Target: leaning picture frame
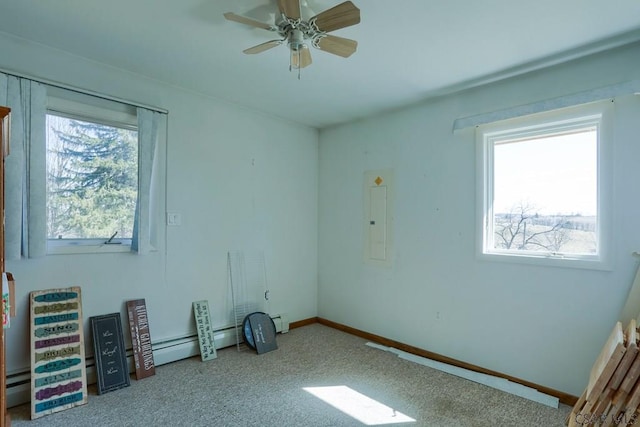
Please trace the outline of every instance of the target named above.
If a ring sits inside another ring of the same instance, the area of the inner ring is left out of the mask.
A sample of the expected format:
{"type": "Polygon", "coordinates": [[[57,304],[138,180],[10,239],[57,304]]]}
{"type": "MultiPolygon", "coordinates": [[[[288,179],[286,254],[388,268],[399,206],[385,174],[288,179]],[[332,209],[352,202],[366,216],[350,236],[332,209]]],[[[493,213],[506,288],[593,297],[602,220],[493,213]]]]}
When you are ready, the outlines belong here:
{"type": "Polygon", "coordinates": [[[120,312],[105,315],[90,317],[91,328],[93,335],[93,343],[96,368],[98,395],[111,391],[126,387],[130,385],[130,380],[123,335],[120,312]]]}

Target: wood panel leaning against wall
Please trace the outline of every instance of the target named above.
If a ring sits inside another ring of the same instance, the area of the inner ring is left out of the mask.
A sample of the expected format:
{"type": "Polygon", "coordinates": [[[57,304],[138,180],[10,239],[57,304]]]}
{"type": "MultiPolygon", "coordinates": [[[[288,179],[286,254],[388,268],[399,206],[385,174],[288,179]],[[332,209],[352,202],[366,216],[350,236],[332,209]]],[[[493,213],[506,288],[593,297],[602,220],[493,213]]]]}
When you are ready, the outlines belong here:
{"type": "MultiPolygon", "coordinates": [[[[10,108],[0,106],[0,149],[2,153],[2,157],[0,160],[0,274],[4,273],[5,269],[4,262],[4,168],[4,158],[8,151],[8,128],[10,108]]],[[[0,348],[0,427],[10,426],[10,420],[6,406],[6,377],[5,354],[5,341],[4,326],[0,330],[1,337],[0,348]]],[[[1,311],[4,313],[4,306],[1,311]]]]}

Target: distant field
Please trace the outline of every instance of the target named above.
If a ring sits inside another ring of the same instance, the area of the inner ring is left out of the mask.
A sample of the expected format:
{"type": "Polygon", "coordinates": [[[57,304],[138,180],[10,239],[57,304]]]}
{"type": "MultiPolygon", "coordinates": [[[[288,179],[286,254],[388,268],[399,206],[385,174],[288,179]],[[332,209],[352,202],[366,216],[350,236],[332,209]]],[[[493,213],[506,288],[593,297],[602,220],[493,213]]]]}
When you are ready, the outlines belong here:
{"type": "MultiPolygon", "coordinates": [[[[596,253],[596,218],[592,216],[536,216],[528,219],[526,228],[520,228],[526,230],[525,240],[536,233],[540,233],[535,240],[541,245],[531,244],[527,245],[526,250],[541,252],[560,252],[590,254],[596,253]],[[560,222],[566,223],[566,226],[555,231],[545,232],[560,222]]],[[[507,214],[496,215],[496,231],[500,225],[509,224],[507,214]]],[[[516,249],[523,239],[522,233],[515,238],[511,249],[516,249]]],[[[500,234],[496,232],[496,247],[506,248],[500,244],[500,234]]]]}

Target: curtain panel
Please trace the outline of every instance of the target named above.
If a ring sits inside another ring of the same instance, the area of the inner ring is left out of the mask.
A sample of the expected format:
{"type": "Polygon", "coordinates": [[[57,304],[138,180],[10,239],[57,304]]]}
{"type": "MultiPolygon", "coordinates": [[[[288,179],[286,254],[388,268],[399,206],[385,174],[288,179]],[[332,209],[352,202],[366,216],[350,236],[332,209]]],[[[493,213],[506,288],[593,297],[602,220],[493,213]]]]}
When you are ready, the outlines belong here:
{"type": "Polygon", "coordinates": [[[30,80],[0,73],[0,103],[11,108],[11,124],[10,153],[5,160],[5,258],[9,260],[20,259],[22,256],[32,258],[46,255],[46,151],[45,132],[46,110],[46,90],[44,85],[30,80]]]}
{"type": "Polygon", "coordinates": [[[151,208],[153,201],[151,196],[152,192],[152,177],[154,169],[158,130],[159,113],[140,107],[137,109],[139,150],[138,157],[138,194],[133,231],[131,250],[143,255],[148,253],[153,249],[152,234],[151,208]]]}

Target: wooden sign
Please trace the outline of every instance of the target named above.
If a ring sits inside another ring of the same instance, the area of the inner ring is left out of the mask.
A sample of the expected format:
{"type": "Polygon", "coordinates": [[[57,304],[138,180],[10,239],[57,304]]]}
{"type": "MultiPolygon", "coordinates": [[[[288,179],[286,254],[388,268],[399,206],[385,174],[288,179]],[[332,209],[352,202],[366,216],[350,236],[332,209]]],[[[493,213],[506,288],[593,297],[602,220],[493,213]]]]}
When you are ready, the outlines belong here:
{"type": "Polygon", "coordinates": [[[17,313],[15,299],[15,281],[13,277],[12,273],[6,272],[6,275],[8,279],[9,287],[9,291],[10,317],[15,317],[17,313]]]}
{"type": "Polygon", "coordinates": [[[11,297],[10,292],[9,280],[6,273],[2,272],[2,325],[6,330],[10,325],[10,314],[12,306],[11,307],[10,301],[11,297]]]}
{"type": "Polygon", "coordinates": [[[127,305],[128,316],[131,334],[136,372],[136,379],[139,380],[151,376],[155,374],[155,367],[152,348],[149,326],[145,300],[144,299],[128,300],[127,305]]]}
{"type": "Polygon", "coordinates": [[[78,286],[69,288],[30,292],[31,385],[31,418],[35,419],[49,414],[87,403],[87,391],[83,325],[81,301],[81,291],[78,286]]]}
{"type": "Polygon", "coordinates": [[[114,313],[105,315],[91,317],[90,320],[93,336],[93,341],[94,353],[96,364],[96,372],[98,387],[98,394],[116,390],[130,385],[129,373],[126,356],[120,313],[114,313]]]}
{"type": "Polygon", "coordinates": [[[211,325],[211,319],[209,310],[208,301],[205,300],[193,302],[193,308],[201,354],[202,361],[210,360],[216,358],[217,354],[215,346],[213,329],[211,325]]]}

